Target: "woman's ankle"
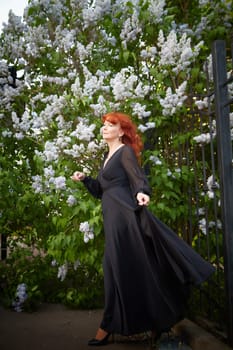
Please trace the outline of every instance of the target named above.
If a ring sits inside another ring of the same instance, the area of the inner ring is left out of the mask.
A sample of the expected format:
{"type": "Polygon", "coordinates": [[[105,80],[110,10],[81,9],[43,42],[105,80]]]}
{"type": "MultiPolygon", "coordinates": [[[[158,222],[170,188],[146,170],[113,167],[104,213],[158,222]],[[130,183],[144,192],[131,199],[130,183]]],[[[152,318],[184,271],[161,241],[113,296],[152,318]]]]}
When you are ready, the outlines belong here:
{"type": "Polygon", "coordinates": [[[100,340],[101,340],[105,337],[107,337],[105,336],[109,333],[108,332],[100,328],[97,330],[97,332],[95,337],[95,339],[100,340]]]}

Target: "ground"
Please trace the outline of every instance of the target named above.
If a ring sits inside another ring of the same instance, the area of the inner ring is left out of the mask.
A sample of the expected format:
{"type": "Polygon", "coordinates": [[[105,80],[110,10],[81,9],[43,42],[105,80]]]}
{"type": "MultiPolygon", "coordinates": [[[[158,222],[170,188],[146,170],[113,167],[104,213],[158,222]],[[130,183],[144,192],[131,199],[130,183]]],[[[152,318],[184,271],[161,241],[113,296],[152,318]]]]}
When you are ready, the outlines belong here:
{"type": "MultiPolygon", "coordinates": [[[[5,350],[89,350],[94,348],[87,345],[87,341],[94,336],[102,315],[102,310],[71,310],[62,305],[44,304],[36,312],[30,313],[23,312],[19,313],[0,307],[0,349],[5,350]]],[[[130,339],[116,335],[114,340],[110,339],[110,343],[104,348],[107,350],[123,350],[142,349],[147,350],[156,348],[151,346],[149,339],[130,339]]],[[[170,336],[169,342],[166,334],[159,343],[157,349],[162,350],[168,349],[191,350],[188,346],[180,344],[170,336]]]]}

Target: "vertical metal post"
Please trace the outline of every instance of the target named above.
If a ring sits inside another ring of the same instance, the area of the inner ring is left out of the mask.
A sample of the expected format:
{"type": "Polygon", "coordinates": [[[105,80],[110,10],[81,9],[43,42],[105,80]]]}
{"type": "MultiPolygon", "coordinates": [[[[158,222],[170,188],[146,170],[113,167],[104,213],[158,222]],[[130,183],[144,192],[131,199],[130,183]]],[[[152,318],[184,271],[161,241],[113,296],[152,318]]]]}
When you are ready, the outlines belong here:
{"type": "Polygon", "coordinates": [[[6,259],[7,255],[7,243],[6,236],[2,234],[0,236],[0,250],[1,248],[0,256],[0,260],[2,260],[6,259]]]}
{"type": "Polygon", "coordinates": [[[213,43],[212,51],[214,80],[215,88],[215,105],[216,119],[218,155],[218,161],[220,181],[221,193],[221,208],[224,238],[224,257],[225,279],[225,283],[227,295],[227,299],[226,308],[228,315],[227,325],[228,329],[228,338],[230,345],[233,345],[233,178],[232,155],[232,147],[229,116],[230,111],[229,104],[227,84],[226,51],[225,41],[218,40],[213,43]]]}

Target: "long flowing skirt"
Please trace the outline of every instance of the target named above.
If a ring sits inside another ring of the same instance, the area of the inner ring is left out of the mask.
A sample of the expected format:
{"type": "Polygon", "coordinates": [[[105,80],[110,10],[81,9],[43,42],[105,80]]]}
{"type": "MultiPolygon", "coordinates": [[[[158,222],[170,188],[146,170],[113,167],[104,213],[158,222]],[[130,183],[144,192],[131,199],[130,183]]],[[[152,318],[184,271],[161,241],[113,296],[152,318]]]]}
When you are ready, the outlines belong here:
{"type": "Polygon", "coordinates": [[[130,335],[150,330],[160,332],[168,330],[176,323],[183,318],[191,286],[201,284],[213,273],[214,269],[212,265],[206,261],[168,227],[154,216],[147,208],[143,207],[135,211],[119,204],[108,196],[108,200],[103,206],[105,237],[105,251],[103,264],[105,287],[105,308],[101,327],[107,331],[126,335],[130,335]]]}

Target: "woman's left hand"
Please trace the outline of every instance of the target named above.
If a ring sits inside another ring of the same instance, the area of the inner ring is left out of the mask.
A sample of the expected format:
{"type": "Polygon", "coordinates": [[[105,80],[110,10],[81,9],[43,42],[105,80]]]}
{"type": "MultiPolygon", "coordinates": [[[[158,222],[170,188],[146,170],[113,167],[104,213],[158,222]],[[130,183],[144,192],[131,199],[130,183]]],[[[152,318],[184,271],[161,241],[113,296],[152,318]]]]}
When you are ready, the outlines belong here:
{"type": "Polygon", "coordinates": [[[146,205],[146,206],[148,205],[150,201],[150,197],[146,194],[139,192],[136,197],[138,202],[138,205],[146,205]]]}

